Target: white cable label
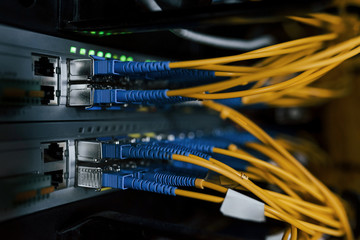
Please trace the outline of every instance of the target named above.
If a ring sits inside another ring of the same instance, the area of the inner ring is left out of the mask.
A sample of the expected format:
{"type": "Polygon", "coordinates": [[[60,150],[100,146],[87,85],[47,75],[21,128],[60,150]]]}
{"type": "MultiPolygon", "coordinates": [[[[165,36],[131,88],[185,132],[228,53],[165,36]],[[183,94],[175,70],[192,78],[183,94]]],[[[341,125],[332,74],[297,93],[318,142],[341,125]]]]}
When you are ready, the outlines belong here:
{"type": "Polygon", "coordinates": [[[228,189],[227,193],[223,202],[221,206],[220,211],[226,216],[232,217],[244,220],[259,222],[265,222],[264,207],[264,203],[258,201],[240,193],[230,189],[228,189]]]}

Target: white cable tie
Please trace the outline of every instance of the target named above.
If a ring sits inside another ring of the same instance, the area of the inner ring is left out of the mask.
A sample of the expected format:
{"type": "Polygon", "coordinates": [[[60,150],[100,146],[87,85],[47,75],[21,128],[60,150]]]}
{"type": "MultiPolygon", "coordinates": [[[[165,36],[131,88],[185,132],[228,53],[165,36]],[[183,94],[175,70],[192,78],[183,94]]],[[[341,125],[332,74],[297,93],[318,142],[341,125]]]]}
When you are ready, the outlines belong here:
{"type": "Polygon", "coordinates": [[[237,218],[243,220],[258,222],[265,222],[264,207],[264,203],[261,202],[249,197],[234,190],[228,189],[227,193],[223,202],[221,206],[220,211],[226,216],[237,218]]]}

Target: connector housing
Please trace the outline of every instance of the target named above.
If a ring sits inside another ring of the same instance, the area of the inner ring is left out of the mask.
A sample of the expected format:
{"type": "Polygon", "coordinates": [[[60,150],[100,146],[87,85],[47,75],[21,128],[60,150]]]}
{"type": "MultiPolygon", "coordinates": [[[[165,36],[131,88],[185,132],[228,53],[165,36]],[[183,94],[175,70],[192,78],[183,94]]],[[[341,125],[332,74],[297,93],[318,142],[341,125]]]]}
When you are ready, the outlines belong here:
{"type": "Polygon", "coordinates": [[[101,168],[95,167],[77,166],[77,186],[81,187],[98,189],[102,187],[102,176],[103,172],[101,168]]]}

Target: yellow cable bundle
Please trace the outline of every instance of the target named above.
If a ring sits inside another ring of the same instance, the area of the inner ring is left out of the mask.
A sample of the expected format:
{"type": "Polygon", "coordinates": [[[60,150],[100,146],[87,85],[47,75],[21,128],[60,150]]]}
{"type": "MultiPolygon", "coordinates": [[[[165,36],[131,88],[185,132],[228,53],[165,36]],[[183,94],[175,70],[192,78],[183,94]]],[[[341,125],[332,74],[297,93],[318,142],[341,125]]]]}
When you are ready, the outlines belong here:
{"type": "MultiPolygon", "coordinates": [[[[305,235],[309,238],[317,238],[322,234],[328,234],[334,236],[342,236],[345,234],[348,239],[353,239],[351,229],[344,209],[339,199],[296,160],[283,146],[273,139],[257,126],[243,115],[228,107],[211,101],[203,101],[204,105],[220,113],[220,116],[224,119],[228,118],[257,137],[264,145],[255,143],[248,144],[248,146],[260,151],[270,157],[277,162],[276,166],[255,158],[248,154],[244,154],[242,150],[237,152],[237,148],[233,146],[228,150],[224,149],[214,148],[213,152],[238,158],[250,162],[256,169],[255,174],[263,175],[265,180],[280,187],[286,194],[286,195],[262,189],[251,182],[250,180],[239,173],[235,174],[233,170],[224,167],[216,161],[209,162],[203,159],[175,155],[174,159],[181,161],[189,162],[209,169],[225,176],[253,193],[268,205],[265,206],[265,216],[290,223],[292,226],[292,236],[300,236],[296,229],[299,229],[301,234],[305,235]]],[[[217,190],[221,192],[225,192],[222,188],[217,190]]],[[[251,167],[248,171],[252,171],[251,167]]]]}
{"type": "Polygon", "coordinates": [[[290,17],[288,18],[302,23],[333,31],[331,33],[299,39],[266,47],[238,55],[207,59],[169,63],[169,68],[188,68],[215,71],[215,76],[230,77],[230,79],[214,83],[193,87],[167,91],[168,96],[182,96],[206,100],[217,99],[242,98],[243,104],[266,103],[273,106],[287,107],[296,106],[309,106],[323,103],[328,99],[337,98],[343,96],[349,91],[346,84],[340,88],[333,88],[329,86],[328,73],[346,60],[360,53],[360,36],[340,41],[347,33],[346,28],[347,24],[342,17],[323,13],[315,13],[305,17],[290,17]],[[221,92],[237,86],[246,85],[250,83],[256,83],[247,90],[237,91],[221,92]],[[242,61],[257,59],[254,66],[241,65],[242,61]],[[315,82],[319,82],[318,86],[310,86],[315,82]]]}

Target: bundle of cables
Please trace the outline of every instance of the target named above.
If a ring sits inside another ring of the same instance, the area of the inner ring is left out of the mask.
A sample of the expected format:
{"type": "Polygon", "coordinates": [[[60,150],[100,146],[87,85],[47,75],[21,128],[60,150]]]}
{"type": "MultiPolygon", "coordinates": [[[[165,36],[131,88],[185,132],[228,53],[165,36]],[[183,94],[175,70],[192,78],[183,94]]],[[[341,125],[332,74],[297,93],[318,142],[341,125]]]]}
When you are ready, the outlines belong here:
{"type": "MultiPolygon", "coordinates": [[[[168,71],[183,69],[213,71],[216,77],[227,77],[227,79],[203,85],[181,89],[166,90],[164,98],[180,97],[203,100],[202,105],[219,112],[221,118],[230,120],[256,137],[262,144],[249,144],[250,147],[262,153],[270,158],[274,164],[262,160],[248,153],[234,144],[230,144],[228,148],[213,147],[212,152],[218,154],[240,159],[251,164],[246,173],[240,172],[221,162],[211,157],[207,159],[195,154],[186,155],[178,153],[171,153],[171,159],[196,165],[210,170],[219,174],[224,177],[237,188],[249,191],[264,203],[264,216],[285,222],[290,225],[283,235],[283,239],[287,239],[291,233],[291,239],[320,239],[323,234],[339,237],[344,236],[348,239],[353,239],[351,228],[345,211],[340,199],[302,165],[287,151],[293,146],[284,140],[280,141],[275,140],[242,114],[227,106],[211,100],[228,99],[238,99],[243,104],[265,103],[272,106],[307,106],[322,103],[325,99],[340,97],[347,93],[348,86],[346,81],[339,81],[334,84],[326,79],[327,74],[346,60],[355,56],[360,53],[360,37],[348,37],[344,40],[344,33],[346,24],[343,17],[326,14],[311,14],[308,18],[300,17],[291,17],[291,19],[316,27],[325,27],[330,33],[295,40],[266,47],[238,55],[209,59],[153,64],[155,71],[168,71]],[[260,188],[250,180],[264,181],[277,186],[283,193],[275,192],[260,188]],[[252,66],[240,63],[250,60],[256,63],[252,66]],[[233,90],[240,86],[247,86],[246,90],[233,90]]],[[[227,197],[223,198],[179,190],[175,190],[175,194],[224,204],[227,197]]],[[[226,186],[208,182],[204,185],[198,181],[197,188],[208,187],[227,195],[232,192],[226,186]]],[[[144,66],[145,71],[154,71],[144,66]]],[[[132,63],[136,68],[138,63],[132,63]]]]}
{"type": "MultiPolygon", "coordinates": [[[[154,141],[132,145],[112,145],[118,149],[108,156],[123,159],[152,159],[174,161],[185,164],[195,165],[215,174],[219,178],[213,178],[209,176],[204,179],[162,174],[157,172],[149,173],[149,169],[129,172],[125,171],[104,173],[102,183],[104,188],[134,189],[187,197],[213,202],[221,205],[220,209],[224,215],[250,221],[264,221],[266,216],[289,224],[288,229],[284,232],[283,239],[287,239],[291,233],[291,239],[320,239],[324,234],[337,237],[345,236],[349,239],[353,239],[351,228],[344,208],[340,199],[315,177],[292,155],[287,151],[293,146],[288,141],[279,139],[275,140],[259,127],[243,115],[233,109],[221,104],[211,101],[203,101],[204,106],[219,112],[222,119],[229,119],[243,129],[250,133],[256,141],[246,141],[242,145],[235,139],[222,143],[213,139],[193,139],[163,142],[154,141]],[[223,197],[180,189],[174,186],[196,187],[200,189],[209,188],[227,195],[223,197]],[[274,191],[257,186],[252,180],[270,184],[265,186],[276,186],[278,190],[274,191]],[[248,191],[254,195],[258,200],[242,194],[236,190],[248,191]],[[235,164],[225,164],[224,158],[235,159],[235,164]],[[261,154],[261,158],[247,149],[251,149],[261,154]],[[242,168],[244,161],[247,167],[242,168]]],[[[107,149],[103,149],[103,154],[107,155],[107,149]]]]}
{"type": "MultiPolygon", "coordinates": [[[[291,239],[297,239],[297,231],[300,230],[300,235],[306,239],[318,239],[324,234],[340,237],[344,235],[349,239],[353,239],[353,237],[346,213],[339,198],[335,195],[322,183],[317,179],[285,149],[286,145],[284,141],[275,140],[250,120],[238,112],[224,105],[210,101],[203,101],[204,105],[220,113],[221,119],[229,119],[255,136],[264,145],[255,143],[248,144],[248,146],[261,152],[272,160],[275,164],[268,163],[253,156],[234,145],[230,145],[228,149],[214,148],[213,152],[237,158],[251,163],[252,167],[248,167],[244,177],[243,173],[238,172],[215,160],[206,161],[202,159],[173,155],[174,159],[200,165],[219,173],[236,183],[242,186],[242,188],[252,192],[265,203],[265,216],[290,223],[289,229],[285,233],[283,239],[287,239],[291,231],[291,239]],[[286,194],[282,194],[262,189],[251,182],[250,179],[264,181],[276,185],[286,194]]],[[[223,189],[225,193],[227,189],[223,189]]]]}
{"type": "Polygon", "coordinates": [[[349,31],[349,22],[345,18],[324,13],[310,14],[309,18],[301,17],[289,17],[293,20],[316,27],[324,28],[330,33],[298,39],[265,47],[238,55],[215,58],[175,62],[122,62],[114,60],[96,59],[94,68],[96,74],[112,74],[138,77],[147,79],[162,78],[181,78],[182,82],[190,81],[193,85],[182,89],[160,90],[162,96],[158,97],[158,93],[153,90],[133,93],[123,92],[116,92],[116,97],[120,94],[127,96],[112,102],[116,104],[123,102],[129,103],[134,102],[138,104],[142,102],[155,103],[166,101],[176,102],[194,100],[225,100],[230,99],[242,105],[264,103],[271,106],[282,107],[305,106],[318,105],[329,99],[343,96],[349,91],[349,82],[346,77],[329,76],[328,72],[332,71],[345,61],[360,53],[360,37],[353,37],[355,31],[349,31]],[[249,62],[254,64],[249,66],[249,62]]]}
{"type": "Polygon", "coordinates": [[[230,77],[230,79],[214,83],[193,87],[168,91],[167,96],[181,96],[207,100],[236,98],[243,104],[265,103],[269,105],[285,107],[294,106],[307,106],[322,103],[325,99],[341,97],[347,93],[349,87],[346,79],[329,79],[327,74],[346,60],[360,53],[360,37],[355,37],[344,41],[340,41],[344,34],[346,22],[341,17],[328,14],[311,14],[309,18],[291,17],[291,19],[318,27],[325,27],[333,31],[331,33],[299,39],[266,47],[242,54],[218,58],[169,63],[170,69],[185,68],[215,71],[215,76],[230,77]],[[256,60],[255,66],[241,65],[242,61],[256,60]],[[246,90],[234,91],[233,89],[239,86],[249,86],[246,90]]]}

